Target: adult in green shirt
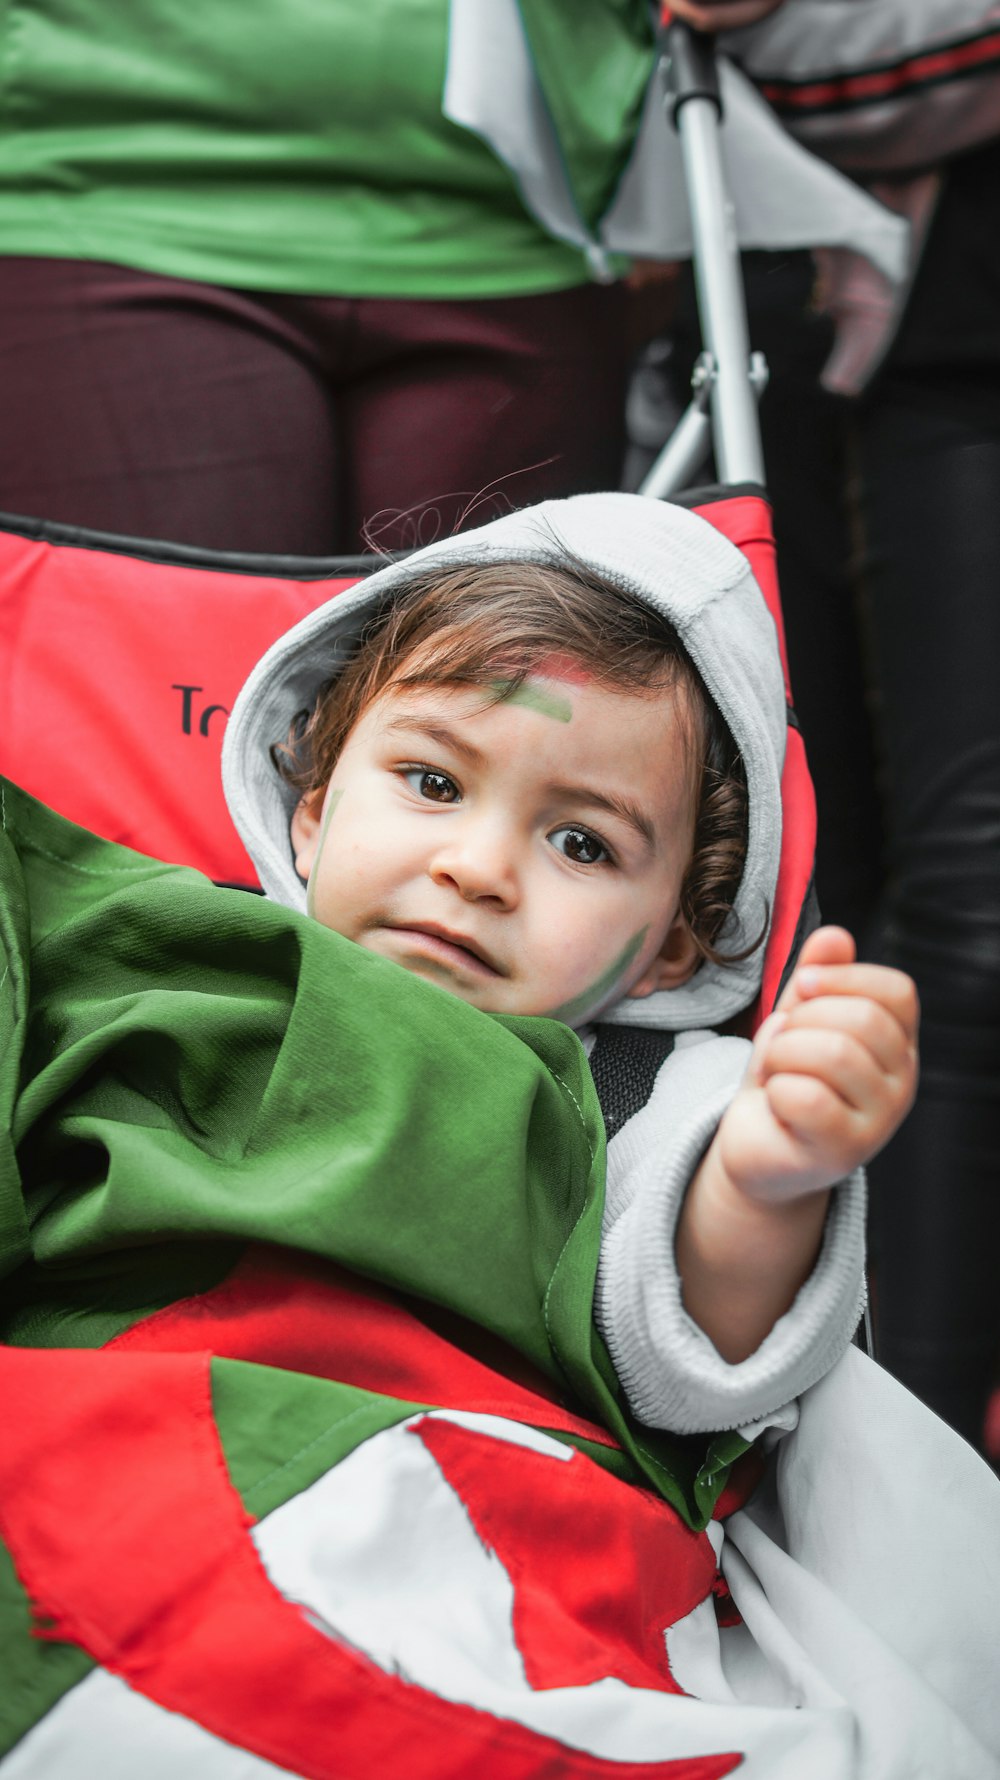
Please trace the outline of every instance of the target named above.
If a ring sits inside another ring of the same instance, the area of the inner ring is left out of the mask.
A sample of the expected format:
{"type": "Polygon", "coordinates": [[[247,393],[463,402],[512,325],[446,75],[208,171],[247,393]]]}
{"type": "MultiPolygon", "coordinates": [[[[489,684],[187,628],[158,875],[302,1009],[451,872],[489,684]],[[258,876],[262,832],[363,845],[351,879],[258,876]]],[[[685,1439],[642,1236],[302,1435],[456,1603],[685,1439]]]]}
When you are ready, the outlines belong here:
{"type": "MultiPolygon", "coordinates": [[[[137,0],[119,9],[91,0],[8,0],[0,6],[0,363],[5,399],[0,424],[0,507],[92,527],[234,550],[322,554],[420,543],[506,507],[619,483],[628,354],[623,261],[607,252],[604,229],[626,184],[654,65],[654,10],[647,0],[212,0],[137,0]]],[[[695,24],[752,24],[782,0],[710,0],[695,24]]],[[[606,232],[630,251],[663,256],[655,193],[638,242],[606,232]]]]}
{"type": "MultiPolygon", "coordinates": [[[[215,548],[317,554],[356,551],[365,537],[401,548],[513,504],[618,483],[626,354],[620,269],[549,233],[525,206],[515,174],[474,131],[449,120],[442,107],[453,9],[446,0],[200,0],[140,0],[118,9],[90,0],[25,0],[3,10],[5,41],[0,77],[1,364],[5,398],[0,426],[0,504],[9,511],[215,548]]],[[[517,8],[584,220],[599,217],[625,165],[651,63],[651,33],[645,0],[589,0],[585,7],[535,3],[517,8]]]]}

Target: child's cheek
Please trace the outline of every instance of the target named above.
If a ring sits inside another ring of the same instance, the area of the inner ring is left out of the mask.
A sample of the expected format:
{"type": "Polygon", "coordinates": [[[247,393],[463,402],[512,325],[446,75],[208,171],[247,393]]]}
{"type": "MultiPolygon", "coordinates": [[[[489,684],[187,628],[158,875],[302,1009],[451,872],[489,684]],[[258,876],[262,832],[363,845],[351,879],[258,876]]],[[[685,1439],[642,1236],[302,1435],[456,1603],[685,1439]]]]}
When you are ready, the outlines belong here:
{"type": "Polygon", "coordinates": [[[647,924],[630,938],[608,965],[594,975],[577,994],[550,1011],[550,1016],[572,1025],[579,1022],[592,1010],[597,1010],[611,999],[639,955],[647,938],[649,929],[647,924]]]}

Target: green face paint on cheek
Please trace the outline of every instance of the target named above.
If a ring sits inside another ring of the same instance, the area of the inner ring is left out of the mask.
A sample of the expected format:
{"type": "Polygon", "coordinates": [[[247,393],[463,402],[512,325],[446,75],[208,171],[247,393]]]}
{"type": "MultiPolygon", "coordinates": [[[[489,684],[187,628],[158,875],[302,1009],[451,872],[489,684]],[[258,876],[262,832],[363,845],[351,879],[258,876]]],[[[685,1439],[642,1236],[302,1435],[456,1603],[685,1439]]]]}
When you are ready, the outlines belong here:
{"type": "Polygon", "coordinates": [[[512,689],[509,681],[497,680],[492,683],[492,688],[502,702],[527,708],[567,724],[572,720],[573,712],[571,701],[528,679],[512,689]]]}
{"type": "Polygon", "coordinates": [[[572,1026],[591,1009],[599,1006],[610,994],[615,985],[624,975],[643,947],[649,930],[647,925],[630,940],[619,955],[605,971],[578,995],[549,1012],[549,1017],[559,1020],[572,1026]]]}
{"type": "Polygon", "coordinates": [[[332,816],[343,794],[342,789],[330,792],[324,813],[315,855],[307,886],[306,903],[307,914],[312,918],[315,913],[315,891],[320,863],[332,816]]]}

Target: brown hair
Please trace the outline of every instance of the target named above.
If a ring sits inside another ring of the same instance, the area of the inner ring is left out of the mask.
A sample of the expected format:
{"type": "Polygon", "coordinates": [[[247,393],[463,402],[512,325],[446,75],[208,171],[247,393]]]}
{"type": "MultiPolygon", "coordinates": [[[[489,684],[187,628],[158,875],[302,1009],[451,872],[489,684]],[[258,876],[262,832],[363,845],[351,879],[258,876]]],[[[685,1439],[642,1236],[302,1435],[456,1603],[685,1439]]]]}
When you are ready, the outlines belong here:
{"type": "Polygon", "coordinates": [[[716,962],[734,962],[756,948],[760,936],[743,952],[722,954],[714,944],[733,906],[745,859],[748,829],[747,781],[738,749],[677,634],[665,618],[569,555],[559,562],[487,561],[418,574],[374,611],[342,671],[323,686],[312,711],[299,714],[287,739],[271,750],[281,776],[305,797],[324,792],[346,739],[367,706],[389,686],[482,686],[492,700],[503,700],[547,657],[565,656],[607,686],[629,692],[678,695],[685,720],[696,810],[692,855],[681,886],[680,910],[701,956],[716,962]]]}

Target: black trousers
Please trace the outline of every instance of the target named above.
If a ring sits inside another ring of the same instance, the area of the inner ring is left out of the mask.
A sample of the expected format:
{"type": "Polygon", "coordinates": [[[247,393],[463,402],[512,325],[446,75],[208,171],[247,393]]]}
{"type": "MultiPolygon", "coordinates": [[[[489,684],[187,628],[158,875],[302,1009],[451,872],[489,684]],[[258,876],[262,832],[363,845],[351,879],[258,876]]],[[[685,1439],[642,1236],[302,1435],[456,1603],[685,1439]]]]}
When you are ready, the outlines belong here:
{"type": "Polygon", "coordinates": [[[821,389],[818,375],[831,342],[829,326],[808,308],[809,267],[771,258],[748,266],[753,342],[767,352],[773,376],[761,410],[769,488],[772,493],[793,690],[817,792],[819,816],[818,887],[823,916],[854,930],[862,951],[913,974],[922,1003],[921,1080],[916,1106],[896,1137],[871,1166],[870,1236],[877,1349],[880,1362],[978,1447],[1000,1352],[1000,372],[985,358],[970,392],[970,373],[950,367],[963,342],[944,340],[948,368],[931,374],[917,365],[889,366],[860,404],[838,400],[821,389]]]}
{"type": "Polygon", "coordinates": [[[882,758],[886,861],[876,945],[884,960],[908,970],[917,981],[922,1007],[920,1092],[915,1110],[870,1171],[879,1359],[970,1440],[978,1442],[1000,1342],[1000,402],[996,431],[935,411],[889,381],[859,418],[858,441],[867,602],[877,700],[873,712],[882,758]]]}
{"type": "MultiPolygon", "coordinates": [[[[772,377],[760,408],[768,486],[773,504],[792,686],[819,803],[817,883],[823,916],[852,930],[863,953],[909,971],[923,1003],[918,1104],[870,1170],[874,1310],[879,1361],[978,1447],[1000,1351],[1000,373],[995,352],[964,364],[980,340],[946,332],[939,349],[887,367],[860,403],[830,396],[819,383],[833,328],[810,302],[815,269],[806,255],[744,255],[752,343],[765,351],[772,377]]],[[[675,332],[675,396],[681,404],[698,342],[690,283],[683,280],[675,332]]],[[[948,239],[945,270],[957,262],[948,239]]]]}

